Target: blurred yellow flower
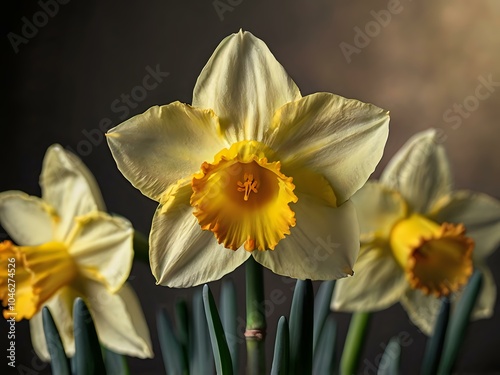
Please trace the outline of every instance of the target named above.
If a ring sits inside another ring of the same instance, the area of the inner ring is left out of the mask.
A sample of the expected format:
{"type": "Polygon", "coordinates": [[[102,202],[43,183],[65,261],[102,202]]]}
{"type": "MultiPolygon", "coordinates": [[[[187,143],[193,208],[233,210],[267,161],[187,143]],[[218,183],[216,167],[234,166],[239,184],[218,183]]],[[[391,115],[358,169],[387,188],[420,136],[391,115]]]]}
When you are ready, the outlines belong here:
{"type": "Polygon", "coordinates": [[[177,287],[187,287],[218,279],[235,269],[251,256],[275,273],[301,279],[334,279],[352,274],[352,266],[359,250],[358,227],[354,208],[349,199],[366,181],[381,158],[388,133],[388,112],[374,106],[327,93],[318,93],[302,97],[298,88],[262,41],[247,32],[240,32],[223,39],[202,71],[194,88],[192,106],[178,102],[151,109],[126,121],[108,132],[107,137],[110,148],[120,170],[128,180],[144,194],[160,204],[154,216],[150,236],[150,260],[153,273],[159,284],[177,287]],[[329,243],[326,250],[319,246],[329,243]]]}
{"type": "Polygon", "coordinates": [[[41,310],[44,305],[50,309],[68,355],[74,355],[73,321],[72,314],[74,298],[81,297],[85,300],[93,317],[99,338],[103,345],[116,352],[142,358],[152,356],[152,347],[147,326],[136,295],[126,283],[132,265],[133,255],[132,241],[133,229],[127,220],[106,214],[102,198],[94,178],[80,160],[56,144],[48,149],[44,159],[40,182],[42,189],[42,199],[17,191],[0,192],[0,223],[17,244],[7,241],[0,242],[0,297],[4,307],[8,306],[9,294],[14,294],[12,299],[14,310],[6,309],[3,313],[5,318],[13,317],[17,320],[30,319],[30,328],[33,345],[37,354],[43,359],[50,360],[43,331],[41,310]],[[9,287],[9,278],[15,280],[15,290],[9,287]],[[15,269],[8,269],[7,263],[15,263],[15,269]]]}
{"type": "Polygon", "coordinates": [[[386,308],[400,300],[413,322],[425,333],[430,334],[439,309],[440,300],[436,297],[451,296],[452,300],[460,298],[461,290],[466,283],[474,268],[480,269],[484,276],[483,289],[473,313],[473,318],[483,318],[492,316],[496,292],[496,288],[490,272],[483,261],[500,244],[500,203],[487,195],[465,191],[453,191],[450,169],[443,146],[439,144],[437,131],[430,129],[411,138],[394,157],[388,165],[378,182],[369,182],[353,196],[360,223],[361,241],[360,255],[354,266],[355,277],[337,282],[332,302],[332,309],[344,311],[373,311],[386,308]]]}

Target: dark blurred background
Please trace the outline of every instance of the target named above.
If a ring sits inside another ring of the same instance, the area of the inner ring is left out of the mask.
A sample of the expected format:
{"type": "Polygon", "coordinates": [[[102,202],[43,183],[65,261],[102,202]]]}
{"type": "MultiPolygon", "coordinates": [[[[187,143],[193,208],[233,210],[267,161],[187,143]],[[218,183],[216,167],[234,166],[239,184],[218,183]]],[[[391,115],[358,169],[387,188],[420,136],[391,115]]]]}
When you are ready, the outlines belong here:
{"type": "MultiPolygon", "coordinates": [[[[8,2],[1,11],[3,83],[0,161],[0,191],[15,189],[39,196],[38,178],[44,153],[50,144],[59,143],[78,154],[95,175],[109,210],[126,216],[138,230],[147,234],[156,204],[143,196],[120,174],[102,137],[102,128],[117,125],[124,119],[144,111],[151,106],[165,104],[177,100],[190,103],[196,78],[218,43],[226,36],[242,28],[263,39],[300,88],[303,94],[326,91],[372,103],[391,111],[390,135],[384,156],[373,178],[377,177],[397,149],[414,133],[432,127],[439,128],[451,162],[457,188],[478,190],[500,199],[500,149],[499,144],[500,89],[500,3],[493,0],[424,2],[407,0],[360,1],[304,0],[276,1],[226,0],[214,1],[116,1],[43,0],[8,2]],[[141,85],[149,67],[166,73],[157,87],[127,103],[123,98],[141,85]]],[[[384,345],[394,335],[408,332],[411,344],[403,348],[402,371],[406,374],[418,373],[426,338],[408,319],[403,309],[398,305],[373,315],[359,373],[371,374],[384,345]]],[[[129,279],[140,298],[151,330],[156,356],[150,360],[129,359],[132,374],[164,374],[156,331],[155,314],[161,306],[171,311],[178,298],[191,298],[193,289],[177,290],[156,286],[147,264],[135,262],[129,279]]],[[[500,311],[498,299],[494,318],[471,323],[455,370],[461,374],[500,374],[500,311]]],[[[293,287],[287,280],[266,270],[266,292],[282,290],[286,298],[269,312],[268,363],[272,356],[275,327],[280,315],[288,315],[293,287]]],[[[37,360],[31,348],[27,321],[17,324],[17,364],[28,374],[50,374],[50,368],[37,360]]],[[[240,315],[243,319],[244,272],[241,267],[230,276],[236,283],[239,293],[240,315]]],[[[350,315],[336,313],[339,325],[337,343],[341,352],[350,315]]],[[[500,256],[498,252],[487,259],[498,285],[500,281],[500,256]]],[[[6,324],[1,323],[0,349],[3,354],[7,349],[6,324]]],[[[218,295],[221,282],[213,282],[211,288],[218,295]]],[[[5,367],[7,360],[2,354],[1,365],[5,367]]]]}

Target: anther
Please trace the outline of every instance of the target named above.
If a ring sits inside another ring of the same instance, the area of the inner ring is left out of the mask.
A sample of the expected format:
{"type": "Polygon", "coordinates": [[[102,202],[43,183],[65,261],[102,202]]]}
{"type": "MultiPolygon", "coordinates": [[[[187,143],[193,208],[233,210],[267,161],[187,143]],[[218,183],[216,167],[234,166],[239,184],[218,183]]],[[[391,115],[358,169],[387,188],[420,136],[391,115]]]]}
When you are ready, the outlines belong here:
{"type": "Polygon", "coordinates": [[[239,181],[237,183],[238,187],[237,190],[241,192],[244,192],[244,200],[247,202],[251,191],[252,192],[256,193],[258,192],[257,187],[258,183],[257,182],[254,178],[253,174],[249,174],[245,173],[244,176],[244,181],[243,183],[239,181]]]}

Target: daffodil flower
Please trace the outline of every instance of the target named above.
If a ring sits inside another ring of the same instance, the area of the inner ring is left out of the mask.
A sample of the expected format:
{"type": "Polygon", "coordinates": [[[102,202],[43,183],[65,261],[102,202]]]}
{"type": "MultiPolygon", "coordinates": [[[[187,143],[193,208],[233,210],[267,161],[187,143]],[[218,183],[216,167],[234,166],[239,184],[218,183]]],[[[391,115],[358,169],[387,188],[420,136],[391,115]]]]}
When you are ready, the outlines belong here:
{"type": "Polygon", "coordinates": [[[105,347],[116,352],[142,358],[152,357],[151,343],[147,326],[138,300],[131,287],[126,284],[133,260],[133,228],[127,220],[106,214],[102,198],[94,178],[80,160],[59,146],[55,145],[49,148],[45,156],[40,181],[42,192],[42,199],[17,191],[4,192],[0,194],[0,222],[15,243],[4,241],[0,244],[0,297],[4,306],[8,306],[9,294],[13,292],[9,286],[14,279],[15,285],[13,310],[5,309],[3,313],[5,318],[14,317],[18,321],[29,318],[32,342],[36,352],[42,359],[50,360],[43,330],[41,308],[47,306],[52,314],[68,355],[74,355],[74,345],[72,312],[74,299],[79,296],[85,300],[93,317],[99,339],[105,347]],[[8,262],[15,263],[14,274],[8,275],[8,262]]]}
{"type": "Polygon", "coordinates": [[[356,275],[348,280],[341,280],[337,283],[332,302],[332,309],[346,311],[374,311],[384,309],[399,301],[407,311],[411,320],[424,332],[430,335],[439,309],[440,301],[438,297],[449,296],[453,302],[460,297],[462,288],[467,282],[474,268],[480,269],[484,276],[483,288],[472,315],[475,319],[491,317],[497,291],[492,276],[484,261],[500,244],[500,203],[487,195],[465,191],[453,191],[449,164],[443,147],[440,143],[437,131],[430,129],[411,138],[394,157],[388,165],[378,182],[369,182],[353,196],[360,222],[361,242],[361,251],[354,267],[356,275]]]}
{"type": "Polygon", "coordinates": [[[374,106],[327,93],[318,93],[302,97],[297,87],[263,42],[246,31],[228,36],[220,43],[199,76],[194,89],[192,106],[176,102],[160,107],[156,106],[110,130],[107,135],[109,146],[120,170],[129,181],[145,195],[159,202],[150,233],[150,260],[152,271],[159,284],[177,287],[187,287],[218,279],[235,269],[251,256],[258,262],[278,274],[303,279],[333,279],[352,274],[352,266],[359,250],[358,227],[354,208],[349,199],[366,181],[381,158],[388,133],[388,112],[374,106]]]}

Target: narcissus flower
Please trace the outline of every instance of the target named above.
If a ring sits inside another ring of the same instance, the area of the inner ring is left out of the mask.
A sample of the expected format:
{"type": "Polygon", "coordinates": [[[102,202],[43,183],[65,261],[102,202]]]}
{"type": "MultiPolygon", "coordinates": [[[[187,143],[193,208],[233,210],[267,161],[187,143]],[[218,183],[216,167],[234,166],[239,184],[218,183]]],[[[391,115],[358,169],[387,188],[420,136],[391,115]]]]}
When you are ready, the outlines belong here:
{"type": "Polygon", "coordinates": [[[496,292],[494,281],[483,260],[497,248],[500,242],[500,202],[486,195],[467,191],[453,191],[450,169],[444,149],[435,130],[430,129],[411,138],[394,157],[385,170],[379,182],[369,182],[352,197],[358,212],[361,235],[361,251],[354,267],[356,275],[348,280],[342,280],[337,283],[332,302],[332,309],[347,311],[373,311],[386,308],[400,300],[413,322],[425,333],[430,334],[441,303],[437,297],[448,296],[453,300],[458,299],[474,268],[480,269],[484,276],[483,288],[473,314],[473,318],[486,318],[492,315],[496,292]]]}
{"type": "Polygon", "coordinates": [[[154,216],[150,236],[150,260],[153,273],[159,284],[177,287],[186,287],[215,280],[232,271],[250,257],[278,274],[304,279],[335,279],[352,274],[352,266],[359,250],[358,229],[354,208],[349,199],[366,181],[381,158],[388,134],[388,112],[374,106],[327,93],[319,93],[302,97],[297,87],[263,42],[246,31],[228,36],[221,42],[199,76],[194,89],[192,106],[176,102],[160,107],[156,106],[110,130],[107,135],[108,142],[119,169],[129,181],[143,193],[160,204],[154,216]]]}
{"type": "Polygon", "coordinates": [[[78,158],[63,149],[58,144],[49,148],[45,156],[40,181],[42,192],[42,199],[17,191],[0,192],[0,222],[16,245],[9,241],[0,242],[0,297],[4,307],[10,307],[2,312],[5,318],[14,317],[17,321],[29,318],[32,342],[36,352],[42,358],[48,360],[49,356],[43,330],[41,308],[47,306],[52,314],[68,355],[74,355],[73,321],[72,312],[74,299],[79,296],[85,300],[93,317],[99,339],[104,346],[116,352],[142,358],[152,357],[152,347],[147,326],[138,300],[131,287],[125,283],[131,269],[133,257],[132,239],[134,230],[126,219],[106,215],[102,198],[94,178],[78,158]],[[8,264],[15,264],[15,268],[8,268],[8,264]],[[15,281],[15,291],[11,286],[15,281]],[[9,305],[13,301],[13,310],[9,305]]]}

